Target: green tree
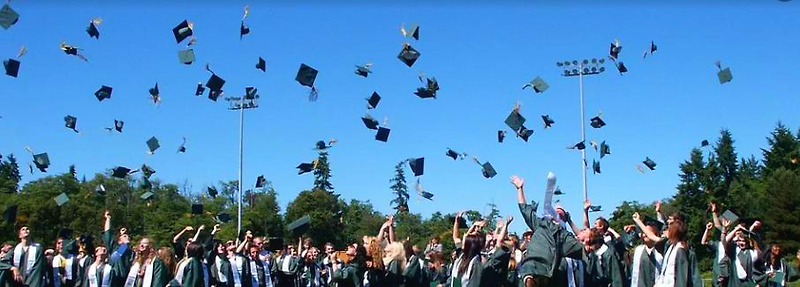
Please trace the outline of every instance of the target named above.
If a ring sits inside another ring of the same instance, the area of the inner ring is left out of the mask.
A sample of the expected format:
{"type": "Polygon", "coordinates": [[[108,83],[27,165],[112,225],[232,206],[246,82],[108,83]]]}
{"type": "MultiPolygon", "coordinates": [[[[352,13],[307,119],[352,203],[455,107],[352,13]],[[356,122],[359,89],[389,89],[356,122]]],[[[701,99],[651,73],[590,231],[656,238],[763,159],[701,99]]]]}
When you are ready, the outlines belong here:
{"type": "Polygon", "coordinates": [[[754,218],[763,218],[766,214],[763,212],[767,209],[766,190],[761,176],[762,172],[762,168],[755,156],[748,159],[741,159],[741,164],[737,178],[732,183],[730,187],[730,193],[727,202],[730,209],[736,210],[739,215],[754,218]]]}
{"type": "Polygon", "coordinates": [[[609,221],[610,227],[619,232],[623,232],[624,226],[634,224],[633,219],[633,214],[637,212],[642,216],[646,216],[655,217],[655,210],[652,205],[644,204],[637,201],[623,201],[623,203],[615,209],[609,221]]]}
{"type": "Polygon", "coordinates": [[[800,203],[800,175],[797,171],[789,170],[781,167],[771,172],[766,178],[766,187],[770,192],[770,196],[766,197],[767,202],[769,206],[768,215],[765,219],[765,226],[769,228],[766,234],[767,238],[782,244],[786,250],[791,251],[797,250],[800,246],[798,239],[800,236],[800,203]]]}
{"type": "Polygon", "coordinates": [[[390,188],[396,196],[390,203],[397,212],[397,213],[408,212],[408,202],[409,196],[408,189],[405,176],[404,166],[407,161],[402,161],[395,166],[395,175],[390,181],[392,184],[390,188]]]}
{"type": "Polygon", "coordinates": [[[259,189],[252,193],[252,202],[243,213],[243,229],[252,231],[257,236],[283,237],[285,235],[283,219],[280,213],[281,210],[277,198],[277,193],[268,181],[267,187],[263,189],[259,189]]]}
{"type": "Polygon", "coordinates": [[[731,134],[727,129],[722,129],[720,137],[714,149],[718,165],[721,171],[722,179],[722,186],[726,196],[730,185],[737,176],[738,164],[738,154],[735,152],[734,141],[731,134]]]}
{"type": "MultiPolygon", "coordinates": [[[[294,200],[288,204],[285,219],[287,224],[292,222],[305,215],[309,215],[311,219],[310,227],[305,236],[312,238],[314,242],[330,242],[339,247],[341,247],[345,244],[342,232],[341,223],[339,217],[342,212],[343,207],[337,196],[320,189],[316,189],[311,191],[301,191],[294,200]]],[[[295,242],[299,236],[298,234],[288,234],[285,238],[290,242],[295,242]]]]}
{"type": "Polygon", "coordinates": [[[769,176],[774,171],[780,168],[795,170],[797,166],[797,164],[792,163],[792,158],[798,158],[798,149],[800,146],[800,140],[792,134],[788,127],[779,122],[776,127],[771,133],[771,136],[767,138],[769,149],[762,149],[765,176],[769,176]]]}
{"type": "Polygon", "coordinates": [[[19,183],[21,180],[21,175],[19,171],[19,167],[16,159],[12,153],[5,159],[0,160],[0,193],[16,193],[19,189],[19,183]]]}
{"type": "MultiPolygon", "coordinates": [[[[703,168],[703,163],[702,154],[698,148],[691,151],[689,160],[680,164],[680,171],[679,175],[680,181],[677,187],[677,192],[673,198],[674,204],[671,205],[675,211],[679,212],[687,219],[688,237],[691,244],[698,246],[706,221],[706,212],[709,201],[709,195],[700,189],[702,176],[709,176],[705,172],[709,171],[703,168]]],[[[703,257],[707,254],[707,250],[699,248],[698,253],[703,257]]],[[[718,180],[706,178],[706,181],[715,184],[719,184],[718,180]]],[[[706,167],[715,167],[713,158],[706,167]]],[[[667,213],[667,210],[662,207],[662,212],[667,213]]]]}
{"type": "Polygon", "coordinates": [[[344,227],[343,233],[345,242],[360,242],[363,236],[375,236],[377,235],[382,224],[386,221],[386,217],[374,209],[372,204],[368,201],[361,201],[353,199],[345,206],[342,218],[342,222],[344,227]]]}
{"type": "Polygon", "coordinates": [[[320,150],[318,158],[318,161],[314,170],[314,174],[315,178],[314,183],[314,189],[317,189],[330,192],[333,192],[333,188],[332,184],[330,180],[332,176],[328,160],[328,154],[327,150],[320,150]]]}

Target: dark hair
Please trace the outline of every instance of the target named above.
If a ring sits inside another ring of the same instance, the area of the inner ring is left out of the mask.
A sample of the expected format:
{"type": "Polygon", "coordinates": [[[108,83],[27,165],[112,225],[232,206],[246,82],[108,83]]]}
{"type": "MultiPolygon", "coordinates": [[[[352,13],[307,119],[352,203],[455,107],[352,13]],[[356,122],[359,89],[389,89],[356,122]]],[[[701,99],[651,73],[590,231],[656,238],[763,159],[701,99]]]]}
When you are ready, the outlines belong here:
{"type": "Polygon", "coordinates": [[[353,260],[356,264],[358,264],[359,268],[366,268],[367,255],[367,251],[366,248],[362,245],[358,245],[356,248],[356,252],[355,256],[353,260]]]}
{"type": "Polygon", "coordinates": [[[405,241],[403,244],[405,250],[406,258],[407,259],[416,254],[415,253],[413,250],[413,244],[409,241],[405,241]]]}
{"type": "MultiPolygon", "coordinates": [[[[461,261],[459,265],[457,274],[463,274],[468,267],[472,258],[476,256],[480,256],[485,244],[485,236],[479,233],[476,235],[468,235],[465,239],[463,246],[463,250],[461,256],[461,261]]],[[[456,274],[453,275],[455,278],[456,274]]]]}
{"type": "Polygon", "coordinates": [[[186,248],[187,257],[190,258],[195,258],[199,260],[202,260],[204,251],[203,246],[197,243],[193,242],[189,244],[188,244],[186,248]]]}
{"type": "Polygon", "coordinates": [[[681,213],[676,211],[670,214],[669,213],[669,217],[675,218],[673,219],[678,221],[685,222],[685,218],[681,213]]]}
{"type": "Polygon", "coordinates": [[[685,242],[687,237],[687,228],[685,223],[681,220],[674,220],[669,224],[668,233],[668,238],[671,243],[685,242]]]}
{"type": "Polygon", "coordinates": [[[604,226],[608,227],[609,225],[609,221],[603,217],[602,216],[595,218],[595,221],[600,221],[602,222],[604,226]]]}
{"type": "Polygon", "coordinates": [[[604,242],[604,236],[603,232],[596,228],[592,228],[590,234],[590,244],[593,245],[602,245],[604,242]]]}

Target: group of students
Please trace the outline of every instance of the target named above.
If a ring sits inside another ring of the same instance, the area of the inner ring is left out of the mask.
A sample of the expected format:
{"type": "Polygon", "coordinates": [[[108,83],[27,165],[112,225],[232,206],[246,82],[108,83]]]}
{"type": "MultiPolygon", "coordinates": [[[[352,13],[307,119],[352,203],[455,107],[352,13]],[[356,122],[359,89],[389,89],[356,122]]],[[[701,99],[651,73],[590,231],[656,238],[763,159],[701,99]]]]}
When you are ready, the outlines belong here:
{"type": "MultiPolygon", "coordinates": [[[[0,287],[157,287],[180,286],[203,287],[317,287],[440,286],[463,287],[487,286],[630,287],[703,286],[694,246],[687,242],[687,226],[684,216],[675,212],[664,219],[656,203],[657,219],[633,214],[632,223],[620,233],[609,227],[608,221],[600,216],[591,227],[588,214],[591,205],[588,200],[584,203],[583,227],[577,226],[565,210],[550,203],[555,187],[555,175],[549,174],[542,214],[537,216],[540,204],[525,199],[523,179],[513,176],[510,181],[516,189],[521,218],[529,229],[520,237],[507,231],[514,217],[497,220],[494,230],[484,230],[490,223],[476,220],[462,236],[461,213],[457,213],[452,232],[456,249],[447,257],[438,238],[433,238],[423,250],[410,243],[410,239],[395,241],[392,216],[388,218],[376,236],[364,236],[361,241],[346,245],[346,251],[337,251],[332,244],[326,243],[323,250],[314,247],[310,239],[299,238],[296,246],[278,241],[278,247],[266,238],[254,236],[248,231],[241,241],[222,241],[216,238],[221,226],[216,225],[201,243],[200,236],[205,227],[186,227],[174,237],[172,247],[156,248],[150,239],[142,237],[134,248],[127,229],[112,230],[110,213],[106,211],[102,246],[94,246],[92,236],[59,236],[54,249],[45,249],[41,244],[33,242],[27,227],[18,228],[18,244],[4,244],[0,250],[0,287]],[[194,237],[184,239],[185,234],[195,230],[194,237]]],[[[785,262],[780,245],[773,244],[766,249],[758,233],[761,223],[757,221],[748,226],[720,218],[715,204],[710,204],[714,222],[708,222],[701,243],[711,249],[713,256],[713,276],[711,284],[715,287],[784,287],[789,282],[800,279],[799,265],[785,262]],[[720,231],[719,240],[711,240],[716,231],[720,231]]]]}

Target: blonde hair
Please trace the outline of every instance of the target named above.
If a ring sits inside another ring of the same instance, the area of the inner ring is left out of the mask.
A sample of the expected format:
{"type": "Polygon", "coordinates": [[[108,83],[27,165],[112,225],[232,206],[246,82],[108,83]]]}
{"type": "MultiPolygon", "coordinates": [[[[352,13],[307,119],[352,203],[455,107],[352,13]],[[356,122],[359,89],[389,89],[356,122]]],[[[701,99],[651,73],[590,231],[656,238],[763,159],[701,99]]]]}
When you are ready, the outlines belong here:
{"type": "Polygon", "coordinates": [[[389,265],[391,261],[397,261],[401,274],[406,264],[406,258],[405,249],[403,244],[399,242],[394,242],[389,244],[386,248],[387,252],[384,254],[383,261],[384,265],[389,265]]]}

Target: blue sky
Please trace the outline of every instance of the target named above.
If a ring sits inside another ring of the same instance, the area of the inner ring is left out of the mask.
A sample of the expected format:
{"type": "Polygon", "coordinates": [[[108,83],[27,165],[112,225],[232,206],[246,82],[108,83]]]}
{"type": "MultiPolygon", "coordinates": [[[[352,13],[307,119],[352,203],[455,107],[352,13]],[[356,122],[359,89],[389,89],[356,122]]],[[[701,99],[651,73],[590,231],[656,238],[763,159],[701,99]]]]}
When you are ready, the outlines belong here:
{"type": "MultiPolygon", "coordinates": [[[[800,42],[796,36],[798,3],[773,1],[658,4],[568,4],[501,2],[493,5],[447,3],[403,6],[356,2],[338,4],[250,3],[252,12],[247,21],[252,31],[240,41],[238,30],[244,2],[184,4],[81,2],[68,5],[51,2],[13,1],[10,5],[23,16],[11,29],[0,31],[0,58],[13,58],[22,44],[29,47],[18,78],[1,76],[0,154],[13,153],[28,162],[25,146],[48,153],[53,164],[48,174],[64,173],[72,163],[87,177],[118,165],[137,167],[146,162],[164,183],[188,183],[198,193],[208,184],[237,178],[238,113],[227,110],[229,104],[194,96],[195,86],[211,75],[202,68],[206,62],[226,81],[226,96],[243,95],[245,86],[257,86],[261,96],[260,108],[246,112],[245,185],[252,186],[260,173],[273,182],[283,206],[314,182],[312,174],[297,176],[295,165],[315,158],[314,142],[334,138],[340,141],[330,152],[334,188],[345,197],[371,201],[379,211],[390,212],[390,183],[395,163],[410,157],[426,157],[423,185],[437,196],[431,203],[412,194],[411,211],[424,214],[470,209],[487,211],[486,203],[495,202],[504,214],[517,215],[514,191],[507,178],[514,173],[526,178],[529,199],[541,199],[547,171],[556,173],[563,192],[562,203],[575,213],[581,206],[580,154],[564,147],[579,140],[578,80],[560,76],[555,61],[607,56],[609,43],[618,37],[623,45],[621,57],[630,72],[621,77],[608,63],[606,73],[584,79],[587,119],[602,111],[608,125],[601,129],[587,128],[587,140],[608,141],[613,153],[602,160],[602,175],[589,175],[589,196],[608,213],[623,200],[652,201],[672,195],[678,182],[678,166],[703,139],[715,140],[722,128],[731,129],[739,156],[760,155],[768,134],[779,120],[795,130],[800,124],[796,109],[799,54],[794,51],[800,42]],[[535,133],[528,143],[510,136],[502,145],[496,142],[496,130],[507,129],[503,122],[517,100],[535,133]],[[188,67],[177,62],[178,46],[170,30],[186,18],[195,24],[197,62],[188,67]],[[392,131],[388,143],[374,141],[374,132],[365,128],[359,119],[366,113],[365,100],[374,90],[384,96],[378,108],[370,113],[377,119],[387,118],[392,131]],[[395,58],[405,40],[397,30],[401,23],[421,25],[421,39],[410,43],[423,54],[412,69],[395,58]],[[308,102],[306,89],[293,80],[301,62],[318,69],[319,101],[308,102]],[[479,166],[469,160],[454,161],[444,155],[447,147],[490,161],[499,173],[494,179],[483,179],[479,166]],[[437,99],[420,99],[414,96],[419,71],[438,79],[441,87],[437,99]],[[66,55],[57,48],[61,40],[84,49],[88,63],[66,55]],[[520,87],[538,75],[552,86],[539,95],[520,87]],[[732,69],[734,80],[722,86],[717,82],[715,60],[732,69]],[[91,39],[84,31],[90,19],[103,17],[100,40],[91,39]],[[657,171],[640,174],[634,167],[648,155],[658,163],[657,171]],[[147,90],[157,81],[164,101],[157,108],[148,100],[147,90]],[[114,87],[112,99],[98,103],[93,94],[102,84],[114,87]],[[354,75],[354,64],[374,63],[373,72],[367,79],[354,75]],[[147,156],[145,141],[153,135],[160,139],[163,148],[147,156]],[[79,136],[63,126],[64,115],[78,116],[79,136]],[[103,131],[118,118],[127,124],[122,135],[103,131]],[[542,130],[541,114],[549,114],[556,122],[552,129],[542,130]],[[266,74],[253,67],[261,56],[269,63],[266,74]],[[643,60],[642,56],[653,39],[659,51],[643,60]],[[187,154],[174,153],[184,136],[188,138],[187,154]]],[[[26,182],[44,175],[23,173],[26,182]]],[[[589,161],[599,156],[590,150],[589,161]]]]}

